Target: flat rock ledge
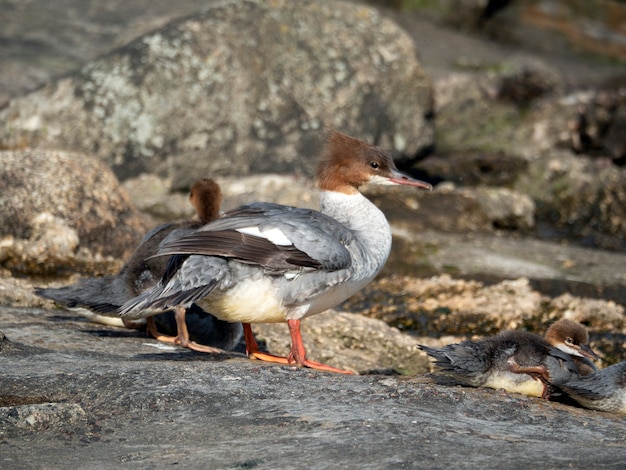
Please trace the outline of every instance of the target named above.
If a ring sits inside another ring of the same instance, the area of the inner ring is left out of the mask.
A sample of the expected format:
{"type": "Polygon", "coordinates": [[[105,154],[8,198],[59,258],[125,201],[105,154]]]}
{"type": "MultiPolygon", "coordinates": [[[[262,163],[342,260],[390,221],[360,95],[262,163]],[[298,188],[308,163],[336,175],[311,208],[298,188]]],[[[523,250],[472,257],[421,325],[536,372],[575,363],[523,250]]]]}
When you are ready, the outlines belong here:
{"type": "Polygon", "coordinates": [[[265,364],[241,358],[217,358],[177,352],[128,354],[121,347],[107,354],[78,351],[55,352],[22,347],[4,340],[0,364],[5,372],[0,380],[0,464],[5,468],[121,468],[161,468],[177,464],[185,468],[239,469],[244,468],[476,468],[480,466],[520,468],[541,462],[542,468],[595,468],[621,465],[626,457],[623,441],[626,429],[623,417],[496,391],[436,385],[426,376],[406,377],[377,375],[347,376],[265,364]]]}
{"type": "MultiPolygon", "coordinates": [[[[252,361],[237,353],[215,356],[196,353],[160,344],[138,331],[97,325],[65,310],[1,307],[0,312],[0,423],[0,468],[121,468],[161,468],[179,464],[184,468],[240,469],[309,468],[476,468],[480,466],[518,469],[541,462],[542,468],[595,468],[621,465],[626,458],[626,422],[622,416],[491,390],[442,385],[427,374],[400,376],[388,371],[372,371],[363,375],[347,376],[252,361]]],[[[313,359],[324,359],[315,344],[308,344],[313,359]]],[[[347,314],[341,314],[336,324],[344,324],[347,314]]],[[[335,354],[348,355],[349,347],[335,354]]]]}

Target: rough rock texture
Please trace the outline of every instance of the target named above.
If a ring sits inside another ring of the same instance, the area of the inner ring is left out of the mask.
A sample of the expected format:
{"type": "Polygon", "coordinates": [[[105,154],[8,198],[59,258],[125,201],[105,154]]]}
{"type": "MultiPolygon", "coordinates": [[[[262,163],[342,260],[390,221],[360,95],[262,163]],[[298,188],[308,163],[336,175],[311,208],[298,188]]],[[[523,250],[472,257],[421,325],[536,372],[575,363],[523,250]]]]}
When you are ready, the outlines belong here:
{"type": "MultiPolygon", "coordinates": [[[[623,441],[626,425],[624,417],[497,391],[435,385],[426,377],[404,377],[379,375],[347,376],[264,364],[238,357],[219,357],[151,348],[129,332],[112,335],[104,327],[82,325],[40,310],[41,324],[66,340],[55,344],[52,335],[23,337],[22,342],[0,341],[0,423],[0,464],[7,468],[154,468],[170,467],[231,469],[238,468],[274,469],[279,468],[427,468],[532,467],[539,461],[544,469],[618,467],[626,457],[623,441]]],[[[12,316],[33,323],[33,313],[13,311],[12,316]]]]}
{"type": "Polygon", "coordinates": [[[437,14],[442,22],[489,37],[498,38],[511,43],[528,45],[536,49],[550,51],[565,49],[583,51],[587,54],[597,54],[619,61],[626,61],[626,34],[622,26],[626,16],[626,8],[620,0],[601,1],[577,0],[533,0],[521,2],[489,2],[482,0],[443,0],[438,3],[437,14]]]}
{"type": "Polygon", "coordinates": [[[470,151],[479,150],[483,153],[494,153],[503,152],[509,156],[524,159],[534,156],[530,130],[525,127],[515,126],[523,117],[525,113],[517,106],[509,101],[498,99],[497,86],[500,75],[482,71],[452,73],[434,83],[435,101],[437,105],[437,127],[446,131],[438,134],[437,145],[438,151],[444,154],[461,151],[464,156],[470,151]]]}
{"type": "Polygon", "coordinates": [[[66,75],[82,67],[85,63],[129,42],[134,38],[163,26],[173,20],[201,10],[210,2],[220,0],[178,0],[174,6],[170,0],[129,1],[121,0],[112,0],[105,2],[94,0],[81,1],[63,0],[52,2],[45,0],[30,0],[26,2],[11,0],[0,0],[3,35],[7,39],[0,50],[0,61],[2,65],[0,80],[0,106],[13,97],[26,94],[60,76],[66,75]]]}
{"type": "Polygon", "coordinates": [[[172,190],[172,184],[170,179],[165,179],[149,173],[143,173],[137,177],[128,179],[123,182],[122,186],[137,209],[149,219],[151,227],[178,220],[189,219],[195,217],[195,212],[189,201],[189,188],[179,191],[172,190]]]}
{"type": "Polygon", "coordinates": [[[543,220],[550,221],[572,235],[590,240],[593,245],[622,250],[626,236],[626,169],[617,167],[606,160],[598,160],[587,157],[575,156],[570,153],[556,151],[547,153],[544,157],[530,163],[528,173],[520,176],[515,188],[530,195],[536,202],[538,212],[543,220]]]}
{"type": "Polygon", "coordinates": [[[420,162],[414,167],[427,174],[431,181],[436,182],[443,181],[453,183],[459,186],[474,186],[483,185],[508,187],[514,183],[519,174],[525,172],[528,165],[526,161],[515,156],[511,156],[503,151],[491,152],[471,149],[463,151],[464,150],[456,149],[450,153],[440,152],[420,162]]]}
{"type": "Polygon", "coordinates": [[[427,230],[413,230],[407,225],[394,228],[394,246],[391,256],[383,273],[388,274],[430,275],[436,273],[445,273],[495,281],[503,278],[514,279],[524,275],[552,295],[559,295],[564,291],[581,295],[615,300],[626,305],[626,277],[623,266],[626,261],[626,253],[597,249],[590,249],[574,245],[528,238],[509,237],[502,233],[484,233],[458,234],[427,230]]]}
{"type": "Polygon", "coordinates": [[[36,150],[0,151],[0,236],[0,262],[2,266],[16,271],[34,273],[49,273],[63,268],[84,269],[84,264],[111,263],[129,256],[144,235],[146,226],[141,214],[136,210],[108,167],[97,159],[81,154],[56,151],[36,150]],[[102,258],[111,257],[108,261],[102,258]]]}
{"type": "Polygon", "coordinates": [[[248,0],[221,2],[196,15],[138,39],[123,48],[84,67],[78,74],[59,80],[23,98],[13,100],[0,116],[5,125],[0,130],[0,142],[5,146],[58,147],[95,154],[111,166],[121,180],[147,170],[171,176],[176,185],[187,186],[200,174],[245,174],[251,172],[312,172],[323,126],[335,127],[410,157],[433,145],[431,85],[420,67],[411,39],[396,25],[368,7],[342,2],[248,0]]]}
{"type": "Polygon", "coordinates": [[[460,192],[452,185],[441,185],[431,192],[418,192],[407,187],[379,187],[375,186],[368,188],[363,191],[372,202],[382,209],[393,227],[405,229],[415,233],[428,229],[434,229],[446,232],[473,232],[490,231],[493,225],[477,198],[460,192]]]}
{"type": "MultiPolygon", "coordinates": [[[[302,333],[308,356],[313,359],[363,374],[372,372],[413,374],[427,371],[428,359],[416,348],[417,340],[400,332],[394,327],[390,327],[380,320],[340,311],[330,311],[315,316],[302,322],[302,333]]],[[[146,332],[93,323],[76,313],[55,307],[51,301],[40,302],[36,300],[29,305],[40,305],[48,310],[29,308],[20,309],[0,307],[0,330],[11,340],[33,345],[61,350],[89,348],[93,338],[89,331],[99,331],[102,338],[99,345],[93,344],[93,348],[115,349],[121,348],[128,352],[157,351],[182,353],[187,358],[198,357],[195,353],[173,346],[153,340],[146,332]],[[45,331],[49,328],[55,333],[50,334],[45,331]]],[[[254,324],[253,328],[259,341],[264,342],[268,350],[274,354],[285,355],[289,353],[290,339],[286,324],[254,324]]],[[[233,352],[232,357],[244,357],[233,352]]],[[[205,353],[199,357],[207,357],[205,353]]]]}
{"type": "Polygon", "coordinates": [[[447,274],[424,279],[405,276],[395,276],[379,278],[342,305],[344,309],[380,319],[420,336],[450,334],[458,336],[475,334],[482,335],[493,334],[505,329],[527,328],[541,333],[547,324],[562,316],[588,325],[592,331],[614,333],[622,338],[626,337],[626,316],[624,307],[612,301],[580,297],[564,294],[554,298],[542,294],[533,288],[528,279],[524,278],[503,281],[490,285],[474,280],[455,279],[447,274]]]}
{"type": "MultiPolygon", "coordinates": [[[[460,170],[454,159],[447,166],[441,163],[442,157],[432,157],[432,163],[427,160],[419,163],[416,168],[429,172],[438,178],[450,179],[464,185],[498,181],[531,199],[536,207],[534,218],[544,225],[553,226],[564,234],[588,240],[596,246],[621,250],[626,232],[626,170],[612,163],[612,158],[621,152],[605,149],[601,156],[584,153],[575,154],[572,148],[572,121],[578,115],[580,106],[591,102],[590,94],[581,91],[569,92],[564,90],[526,101],[523,107],[501,98],[496,90],[504,73],[474,73],[454,74],[436,83],[437,126],[445,129],[438,142],[444,154],[460,151],[466,156],[460,170]],[[502,173],[501,167],[507,163],[509,176],[493,177],[502,173]],[[460,171],[468,174],[468,178],[459,178],[460,171]],[[464,122],[472,122],[471,126],[463,126],[464,122]],[[512,166],[510,161],[519,161],[512,166]]],[[[516,220],[505,217],[502,221],[505,228],[513,220],[514,226],[521,222],[520,228],[533,226],[529,217],[516,220]]],[[[521,199],[511,197],[508,212],[514,215],[521,199]]],[[[614,143],[616,149],[623,143],[614,143]]]]}
{"type": "Polygon", "coordinates": [[[487,187],[489,186],[472,189],[462,189],[460,193],[476,199],[494,228],[512,230],[526,231],[534,227],[535,223],[535,203],[528,195],[511,190],[507,188],[499,187],[487,187]]]}
{"type": "MultiPolygon", "coordinates": [[[[86,425],[86,416],[85,412],[80,405],[73,403],[68,404],[58,403],[40,403],[38,404],[28,404],[5,407],[0,407],[0,428],[13,431],[20,431],[25,433],[58,429],[69,433],[73,429],[86,425]]],[[[2,434],[6,435],[6,431],[2,434]]]]}
{"type": "Polygon", "coordinates": [[[576,297],[568,293],[565,293],[551,300],[549,306],[551,313],[585,324],[592,324],[601,331],[609,332],[613,331],[626,333],[626,319],[624,307],[613,302],[607,302],[600,299],[593,299],[576,297]]]}

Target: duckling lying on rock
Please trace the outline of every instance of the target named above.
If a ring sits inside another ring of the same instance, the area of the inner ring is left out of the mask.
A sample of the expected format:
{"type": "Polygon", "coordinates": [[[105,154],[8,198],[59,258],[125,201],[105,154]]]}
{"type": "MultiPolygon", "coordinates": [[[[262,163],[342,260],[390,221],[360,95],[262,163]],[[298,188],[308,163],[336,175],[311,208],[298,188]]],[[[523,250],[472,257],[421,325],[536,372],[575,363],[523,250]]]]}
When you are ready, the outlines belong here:
{"type": "Polygon", "coordinates": [[[578,378],[584,373],[594,372],[595,367],[588,358],[597,359],[598,357],[586,344],[588,336],[584,325],[564,319],[553,324],[548,330],[545,338],[527,331],[506,331],[494,336],[475,341],[465,341],[440,348],[427,347],[422,345],[417,346],[435,359],[435,364],[446,374],[462,384],[477,387],[502,388],[508,391],[536,397],[549,398],[557,387],[578,378]]]}

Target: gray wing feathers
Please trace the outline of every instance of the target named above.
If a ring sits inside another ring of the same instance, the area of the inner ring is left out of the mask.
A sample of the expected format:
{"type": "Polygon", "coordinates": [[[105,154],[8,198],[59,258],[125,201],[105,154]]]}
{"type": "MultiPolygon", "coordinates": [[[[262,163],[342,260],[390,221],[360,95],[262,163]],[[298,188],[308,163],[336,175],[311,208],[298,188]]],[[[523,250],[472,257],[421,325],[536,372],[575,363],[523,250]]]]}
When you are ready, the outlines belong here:
{"type": "Polygon", "coordinates": [[[219,283],[227,281],[226,271],[226,261],[218,258],[211,258],[200,256],[190,256],[173,276],[164,285],[162,279],[152,288],[123,305],[119,312],[121,317],[146,316],[139,313],[143,311],[163,310],[180,305],[185,305],[201,299],[207,296],[217,287],[219,283]]]}
{"type": "Polygon", "coordinates": [[[472,342],[467,342],[453,344],[440,348],[435,348],[419,345],[419,348],[435,359],[435,364],[444,371],[454,373],[459,373],[465,375],[472,375],[481,374],[488,370],[491,365],[490,357],[479,343],[472,342]]]}
{"type": "Polygon", "coordinates": [[[597,400],[608,397],[614,394],[616,390],[624,389],[626,386],[626,362],[615,364],[573,381],[568,382],[563,388],[567,391],[574,393],[590,400],[597,400]]]}
{"type": "Polygon", "coordinates": [[[59,288],[35,288],[35,293],[40,297],[52,300],[59,304],[71,309],[78,307],[86,308],[96,313],[107,315],[116,315],[118,309],[124,302],[133,297],[134,294],[122,280],[113,276],[108,276],[99,278],[87,278],[81,280],[76,284],[59,288]]]}
{"type": "Polygon", "coordinates": [[[231,256],[245,263],[248,256],[251,262],[258,263],[273,270],[287,270],[301,267],[333,271],[348,268],[351,264],[351,256],[346,246],[353,242],[354,236],[351,231],[335,220],[317,211],[268,203],[257,203],[241,207],[227,213],[222,217],[198,229],[195,233],[172,240],[168,239],[161,244],[160,255],[183,254],[203,254],[211,256],[231,256]],[[238,234],[239,240],[234,237],[233,232],[253,226],[258,228],[260,233],[264,233],[277,229],[291,242],[292,246],[277,246],[263,238],[238,234]]]}

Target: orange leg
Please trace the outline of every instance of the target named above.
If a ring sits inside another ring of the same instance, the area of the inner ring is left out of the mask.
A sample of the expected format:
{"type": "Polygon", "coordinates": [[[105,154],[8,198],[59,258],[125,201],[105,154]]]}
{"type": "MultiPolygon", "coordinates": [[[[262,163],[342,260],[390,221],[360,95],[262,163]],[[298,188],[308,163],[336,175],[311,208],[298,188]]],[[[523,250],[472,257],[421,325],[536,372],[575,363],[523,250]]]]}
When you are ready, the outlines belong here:
{"type": "Polygon", "coordinates": [[[539,381],[543,383],[544,388],[543,389],[542,398],[547,399],[550,397],[550,376],[548,371],[545,366],[521,366],[517,364],[514,360],[510,359],[508,362],[508,366],[510,371],[516,373],[522,374],[526,374],[530,375],[534,379],[539,381]]]}
{"type": "Polygon", "coordinates": [[[156,327],[153,317],[149,317],[147,320],[147,330],[153,337],[160,341],[173,344],[176,344],[195,351],[216,354],[225,352],[221,349],[199,344],[189,340],[189,335],[185,319],[186,309],[180,306],[175,308],[175,316],[177,327],[178,335],[175,337],[159,333],[156,327]]]}
{"type": "Polygon", "coordinates": [[[156,324],[152,316],[146,319],[147,332],[153,337],[158,340],[164,342],[175,344],[176,337],[163,334],[158,331],[156,324]]]}
{"type": "Polygon", "coordinates": [[[354,372],[333,367],[319,362],[311,361],[306,358],[306,352],[303,343],[300,328],[300,320],[288,320],[288,324],[292,341],[292,349],[287,359],[291,363],[296,363],[297,365],[319,370],[347,374],[354,374],[354,372]]]}
{"type": "Polygon", "coordinates": [[[308,360],[307,358],[300,331],[300,320],[288,320],[288,324],[292,341],[292,349],[288,357],[277,356],[267,353],[260,352],[249,323],[243,323],[244,332],[244,336],[246,343],[246,352],[249,356],[263,361],[284,364],[294,364],[301,366],[324,371],[348,374],[354,374],[353,372],[337,368],[324,364],[308,360]]]}
{"type": "Polygon", "coordinates": [[[221,349],[199,344],[189,340],[189,335],[185,319],[186,313],[186,309],[181,306],[177,306],[175,310],[175,316],[178,334],[175,343],[180,345],[183,347],[200,352],[213,353],[225,353],[221,349]]]}
{"type": "Polygon", "coordinates": [[[535,380],[538,380],[548,384],[550,379],[549,373],[545,366],[522,366],[518,365],[515,361],[509,360],[508,362],[509,370],[514,373],[525,374],[531,375],[535,380]]]}
{"type": "Polygon", "coordinates": [[[288,357],[277,356],[267,353],[260,352],[249,323],[243,323],[244,332],[244,336],[246,343],[246,353],[252,357],[263,361],[284,364],[294,364],[319,370],[348,374],[353,374],[353,372],[336,368],[328,365],[308,360],[307,358],[300,331],[300,320],[288,320],[288,324],[292,341],[292,349],[288,357]]]}
{"type": "Polygon", "coordinates": [[[267,362],[271,362],[283,364],[289,364],[289,360],[285,357],[277,356],[259,351],[258,343],[257,343],[249,323],[242,323],[244,331],[244,336],[246,344],[246,354],[250,357],[267,362]]]}

